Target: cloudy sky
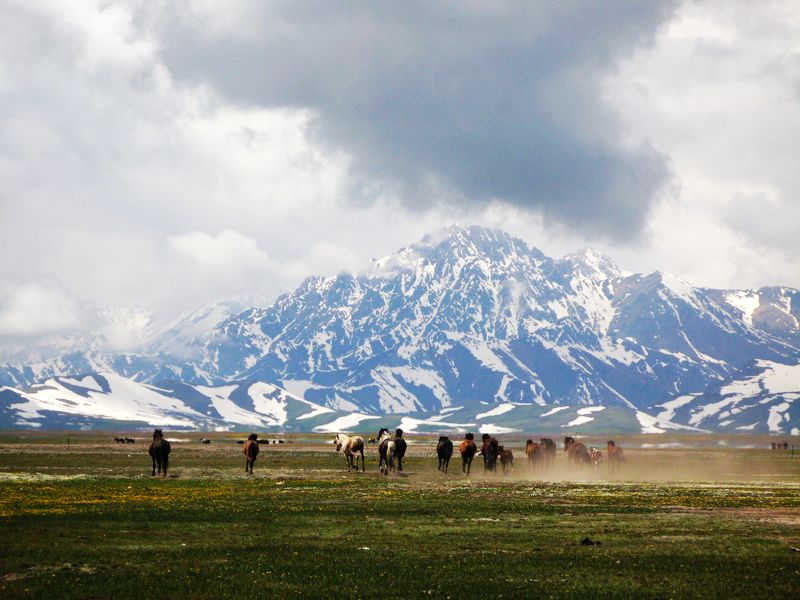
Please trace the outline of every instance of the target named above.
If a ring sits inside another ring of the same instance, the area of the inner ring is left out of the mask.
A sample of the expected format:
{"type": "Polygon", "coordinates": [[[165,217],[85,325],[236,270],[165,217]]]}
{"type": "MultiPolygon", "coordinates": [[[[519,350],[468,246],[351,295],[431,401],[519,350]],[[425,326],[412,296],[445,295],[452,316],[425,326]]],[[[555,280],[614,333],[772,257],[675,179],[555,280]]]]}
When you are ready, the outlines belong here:
{"type": "Polygon", "coordinates": [[[556,257],[590,245],[630,271],[664,270],[703,287],[750,287],[779,284],[800,287],[800,5],[796,2],[442,2],[272,2],[236,0],[129,1],[0,0],[0,349],[91,325],[85,305],[143,307],[162,320],[211,301],[242,294],[264,303],[309,275],[354,270],[451,222],[501,227],[556,257]]]}

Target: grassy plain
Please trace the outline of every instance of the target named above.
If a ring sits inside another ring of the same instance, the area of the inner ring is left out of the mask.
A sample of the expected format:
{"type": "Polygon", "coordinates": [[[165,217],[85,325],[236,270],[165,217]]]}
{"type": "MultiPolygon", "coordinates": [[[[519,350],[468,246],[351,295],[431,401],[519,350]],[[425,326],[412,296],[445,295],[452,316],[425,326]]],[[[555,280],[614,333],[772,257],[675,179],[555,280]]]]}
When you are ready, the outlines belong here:
{"type": "Polygon", "coordinates": [[[368,446],[367,473],[349,473],[325,436],[287,436],[290,443],[262,448],[254,477],[246,478],[237,434],[211,434],[212,445],[199,445],[200,434],[174,433],[171,474],[166,480],[151,478],[146,436],[137,433],[137,444],[116,445],[108,433],[0,433],[0,598],[84,598],[373,597],[667,598],[800,597],[800,511],[800,455],[766,449],[768,438],[635,437],[620,439],[629,460],[622,472],[568,470],[562,452],[552,473],[528,473],[522,460],[522,439],[506,439],[518,458],[511,477],[484,477],[479,462],[472,478],[464,479],[454,458],[448,475],[437,473],[432,438],[412,438],[403,476],[379,476],[375,448],[368,446]]]}

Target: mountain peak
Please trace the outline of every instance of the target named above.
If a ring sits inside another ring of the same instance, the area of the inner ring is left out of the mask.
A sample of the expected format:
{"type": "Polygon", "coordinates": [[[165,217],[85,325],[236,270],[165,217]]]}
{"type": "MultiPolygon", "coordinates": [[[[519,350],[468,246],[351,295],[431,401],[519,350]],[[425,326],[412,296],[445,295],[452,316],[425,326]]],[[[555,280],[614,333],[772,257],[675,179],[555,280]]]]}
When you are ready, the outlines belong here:
{"type": "Polygon", "coordinates": [[[589,247],[585,247],[576,252],[566,255],[562,260],[567,262],[571,267],[581,275],[600,274],[605,278],[611,277],[613,278],[625,276],[629,274],[618,267],[616,263],[609,257],[589,247]]]}

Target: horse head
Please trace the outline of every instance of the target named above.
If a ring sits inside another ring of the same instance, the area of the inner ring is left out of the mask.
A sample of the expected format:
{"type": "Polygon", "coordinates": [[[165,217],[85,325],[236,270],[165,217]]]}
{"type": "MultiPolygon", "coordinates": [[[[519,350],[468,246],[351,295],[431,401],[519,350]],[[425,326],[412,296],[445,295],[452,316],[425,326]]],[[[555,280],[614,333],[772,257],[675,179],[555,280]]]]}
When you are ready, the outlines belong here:
{"type": "Polygon", "coordinates": [[[615,447],[615,442],[613,440],[609,440],[608,442],[607,440],[607,446],[610,447],[615,447]]]}
{"type": "Polygon", "coordinates": [[[474,434],[470,432],[469,432],[465,434],[465,439],[470,440],[474,440],[474,434]]]}
{"type": "Polygon", "coordinates": [[[163,434],[162,429],[154,429],[153,437],[154,441],[156,439],[163,438],[163,434]]]}
{"type": "Polygon", "coordinates": [[[257,434],[253,433],[254,434],[250,434],[247,439],[250,441],[257,441],[257,434]]]}
{"type": "Polygon", "coordinates": [[[395,438],[402,438],[404,432],[403,431],[401,428],[397,428],[395,432],[395,438]]]}
{"type": "Polygon", "coordinates": [[[334,437],[333,443],[335,444],[337,452],[340,451],[344,443],[343,437],[342,434],[336,434],[335,439],[334,437]]]}
{"type": "Polygon", "coordinates": [[[564,439],[564,451],[568,450],[571,445],[575,443],[574,437],[570,436],[566,436],[564,439]]]}

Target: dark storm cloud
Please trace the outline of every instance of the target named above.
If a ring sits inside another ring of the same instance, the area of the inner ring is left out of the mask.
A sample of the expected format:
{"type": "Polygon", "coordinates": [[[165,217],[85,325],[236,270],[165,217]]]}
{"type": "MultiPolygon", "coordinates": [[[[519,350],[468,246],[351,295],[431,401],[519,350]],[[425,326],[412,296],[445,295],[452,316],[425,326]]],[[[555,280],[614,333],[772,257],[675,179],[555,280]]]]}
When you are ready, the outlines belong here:
{"type": "Polygon", "coordinates": [[[313,128],[320,141],[345,150],[353,157],[353,179],[375,190],[388,186],[413,206],[431,202],[430,189],[449,190],[449,197],[481,203],[497,199],[543,212],[548,217],[581,230],[624,238],[637,234],[669,173],[666,158],[648,144],[628,145],[619,117],[601,94],[601,82],[619,60],[653,39],[656,29],[672,15],[672,2],[445,3],[431,2],[293,2],[249,6],[239,24],[220,29],[211,21],[175,14],[165,34],[167,63],[178,78],[212,82],[219,91],[240,102],[312,109],[317,116],[313,128]]]}

